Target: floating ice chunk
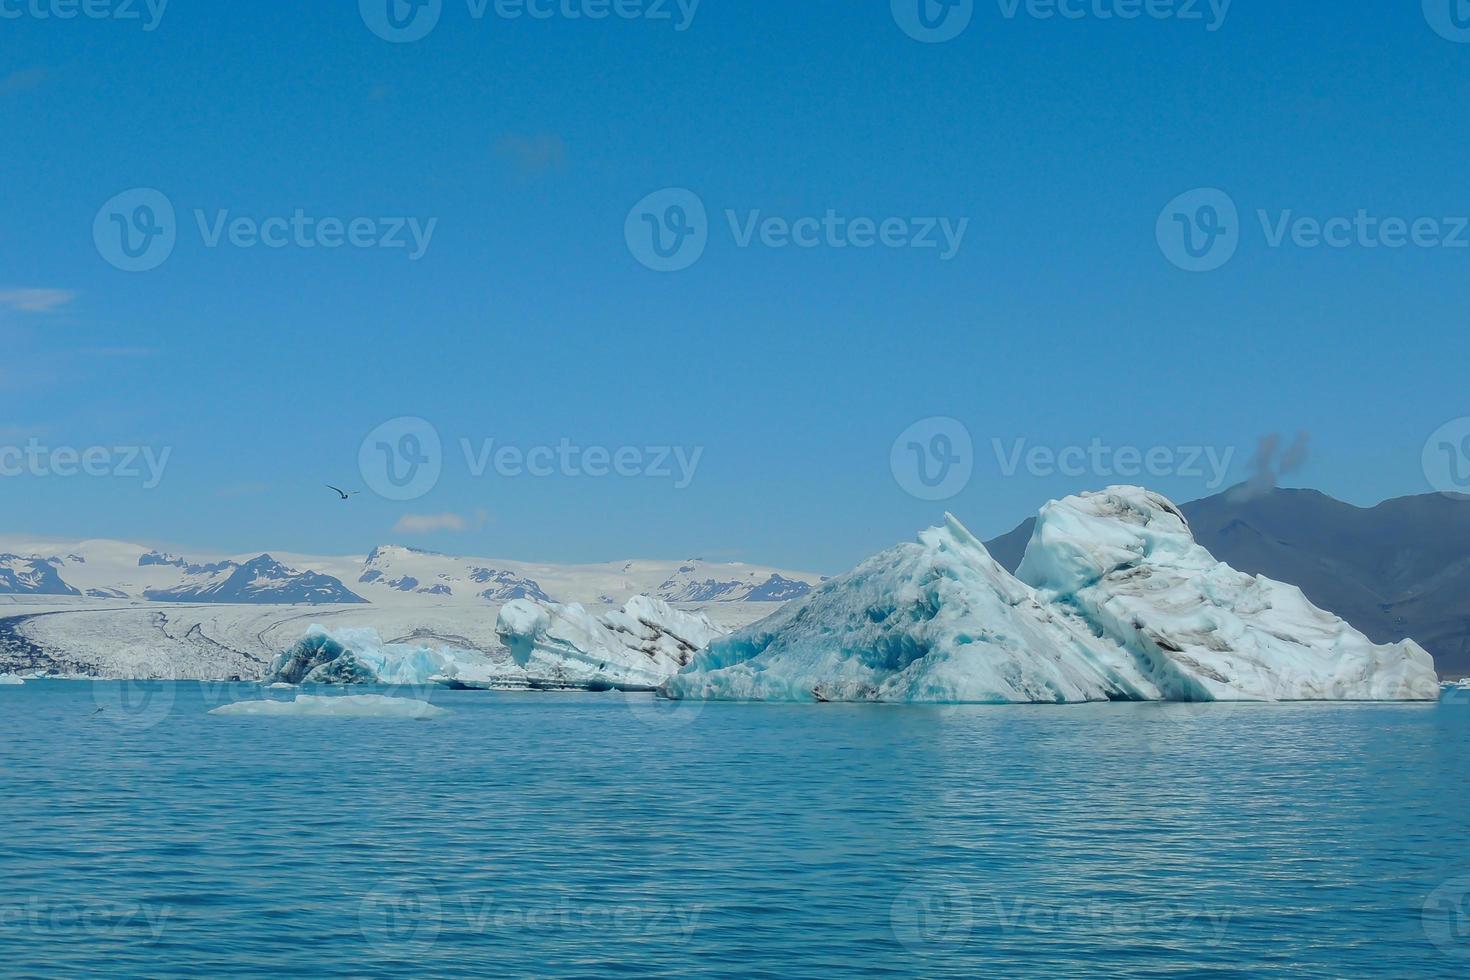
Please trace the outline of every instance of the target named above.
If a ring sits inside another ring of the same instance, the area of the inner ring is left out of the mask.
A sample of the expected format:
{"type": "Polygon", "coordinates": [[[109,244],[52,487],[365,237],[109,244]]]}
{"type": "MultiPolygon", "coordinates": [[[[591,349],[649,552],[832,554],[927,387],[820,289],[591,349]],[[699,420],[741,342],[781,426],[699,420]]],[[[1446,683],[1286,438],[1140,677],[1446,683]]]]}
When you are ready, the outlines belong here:
{"type": "Polygon", "coordinates": [[[416,720],[427,720],[450,715],[449,711],[420,700],[386,697],[381,695],[315,696],[302,694],[293,701],[262,700],[258,701],[244,701],[215,708],[208,714],[223,716],[341,718],[345,719],[378,718],[416,720]]]}
{"type": "Polygon", "coordinates": [[[884,552],[751,627],[714,642],[687,670],[669,679],[660,692],[673,698],[794,701],[859,701],[963,703],[1067,702],[1157,698],[1158,694],[1116,643],[1096,636],[1068,609],[1039,602],[1031,589],[996,564],[981,542],[950,515],[945,526],[924,531],[918,541],[884,552]]]}
{"type": "Polygon", "coordinates": [[[580,604],[555,604],[523,599],[505,604],[500,613],[495,630],[515,662],[531,677],[567,685],[652,690],[693,659],[695,653],[723,633],[706,616],[674,609],[668,603],[646,596],[635,596],[623,608],[595,614],[580,604]]]}
{"type": "Polygon", "coordinates": [[[703,615],[680,611],[659,600],[639,595],[620,608],[594,615],[579,604],[562,605],[525,599],[508,602],[499,613],[496,630],[506,649],[491,652],[384,642],[375,629],[311,627],[300,641],[276,658],[264,680],[268,685],[330,684],[443,685],[474,688],[559,688],[652,690],[692,659],[695,652],[723,633],[703,615]]]}
{"type": "Polygon", "coordinates": [[[26,683],[24,679],[18,676],[10,674],[4,674],[0,676],[0,686],[20,686],[26,683]]]}
{"type": "Polygon", "coordinates": [[[1074,608],[1097,629],[1127,648],[1143,674],[1171,700],[1433,700],[1436,696],[1437,680],[1431,656],[1411,640],[1377,646],[1343,620],[1312,605],[1298,588],[1260,576],[1246,575],[1219,561],[1195,541],[1182,512],[1166,498],[1138,487],[1116,487],[1052,502],[1043,508],[1017,575],[1048,600],[1074,608]]]}
{"type": "Polygon", "coordinates": [[[342,628],[330,630],[314,624],[300,641],[275,659],[265,680],[270,685],[329,684],[380,684],[409,686],[426,684],[463,675],[471,677],[489,677],[500,671],[489,656],[478,651],[447,648],[434,649],[418,645],[385,643],[376,630],[365,628],[342,628]]]}

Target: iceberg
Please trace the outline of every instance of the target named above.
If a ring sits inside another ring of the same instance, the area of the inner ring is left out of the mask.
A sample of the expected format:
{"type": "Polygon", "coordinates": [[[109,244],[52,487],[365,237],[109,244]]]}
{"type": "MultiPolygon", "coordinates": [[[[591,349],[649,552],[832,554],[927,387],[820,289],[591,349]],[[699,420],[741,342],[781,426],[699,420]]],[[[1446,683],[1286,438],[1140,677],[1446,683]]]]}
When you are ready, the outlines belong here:
{"type": "Polygon", "coordinates": [[[1196,542],[1181,511],[1165,497],[1137,487],[1117,487],[1051,502],[1043,508],[1017,574],[1047,600],[1070,607],[1132,654],[1141,670],[1169,701],[1433,700],[1438,682],[1431,656],[1412,640],[1377,646],[1342,619],[1313,605],[1298,588],[1261,576],[1247,575],[1219,561],[1196,542]]]}
{"type": "Polygon", "coordinates": [[[346,685],[379,684],[394,686],[413,686],[437,683],[451,684],[460,678],[484,682],[502,673],[507,665],[498,665],[490,656],[479,651],[384,642],[379,633],[372,628],[342,628],[331,630],[313,624],[302,639],[273,662],[263,682],[266,686],[316,684],[346,685]]]}
{"type": "Polygon", "coordinates": [[[660,692],[670,698],[730,700],[974,703],[1078,702],[1153,698],[1158,695],[1117,645],[1097,635],[1068,608],[1042,603],[1033,591],[997,564],[980,541],[950,514],[945,525],[873,558],[757,624],[714,642],[688,669],[667,681],[660,692]]]}
{"type": "Polygon", "coordinates": [[[621,608],[594,615],[579,604],[559,604],[527,599],[514,600],[501,608],[495,631],[506,649],[493,652],[386,642],[375,629],[311,627],[300,641],[274,659],[263,682],[266,686],[314,684],[415,686],[433,684],[464,688],[573,689],[651,691],[692,660],[694,653],[724,633],[702,614],[681,611],[660,600],[638,595],[621,608]]]}
{"type": "Polygon", "coordinates": [[[428,720],[449,715],[449,711],[420,700],[371,695],[329,696],[298,695],[294,701],[263,700],[259,701],[244,701],[218,707],[210,711],[211,715],[233,717],[297,717],[354,719],[375,718],[414,720],[428,720]]]}
{"type": "Polygon", "coordinates": [[[1312,606],[1297,588],[1229,568],[1196,544],[1180,511],[1165,498],[1139,488],[1119,487],[1046,505],[1016,577],[1005,571],[954,516],[909,543],[883,553],[760,622],[716,641],[659,689],[665,697],[727,700],[970,703],[1070,703],[1111,700],[1210,701],[1343,700],[1434,700],[1438,687],[1431,657],[1412,641],[1378,647],[1339,618],[1312,606]]]}
{"type": "Polygon", "coordinates": [[[666,602],[647,596],[635,596],[622,608],[595,615],[579,603],[557,604],[525,599],[511,601],[500,610],[496,630],[516,664],[530,675],[570,686],[651,691],[692,661],[695,654],[724,633],[703,614],[676,610],[666,602]]]}
{"type": "Polygon", "coordinates": [[[20,686],[26,683],[24,679],[18,676],[10,674],[4,674],[0,676],[0,686],[20,686]]]}

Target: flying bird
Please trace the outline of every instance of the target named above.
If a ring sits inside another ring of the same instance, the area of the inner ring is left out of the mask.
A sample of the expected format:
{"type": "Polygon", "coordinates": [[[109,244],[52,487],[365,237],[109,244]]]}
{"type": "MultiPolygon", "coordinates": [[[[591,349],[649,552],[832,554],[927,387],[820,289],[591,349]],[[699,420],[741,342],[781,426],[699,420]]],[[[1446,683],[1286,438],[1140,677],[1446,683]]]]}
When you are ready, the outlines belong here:
{"type": "Polygon", "coordinates": [[[345,491],[331,485],[326,485],[328,489],[332,490],[338,494],[341,500],[346,501],[351,497],[359,494],[361,491],[345,491]]]}

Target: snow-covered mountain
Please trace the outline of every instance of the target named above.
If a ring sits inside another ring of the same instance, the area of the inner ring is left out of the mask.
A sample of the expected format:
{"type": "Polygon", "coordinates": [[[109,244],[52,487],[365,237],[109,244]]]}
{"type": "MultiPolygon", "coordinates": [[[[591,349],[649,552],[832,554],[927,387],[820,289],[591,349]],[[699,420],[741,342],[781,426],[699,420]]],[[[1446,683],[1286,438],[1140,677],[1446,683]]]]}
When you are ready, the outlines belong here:
{"type": "Polygon", "coordinates": [[[59,573],[59,568],[65,563],[59,558],[22,557],[12,554],[0,554],[0,595],[63,595],[80,596],[82,592],[64,582],[59,573]]]}
{"type": "Polygon", "coordinates": [[[48,595],[184,603],[333,605],[365,603],[401,607],[460,605],[492,608],[517,599],[617,607],[636,595],[649,595],[672,603],[781,602],[804,595],[821,581],[820,577],[795,571],[735,563],[640,560],[581,566],[528,563],[476,557],[459,557],[400,546],[377,547],[367,557],[330,557],[277,553],[240,556],[181,556],[119,541],[39,542],[0,538],[0,595],[48,595]]]}
{"type": "Polygon", "coordinates": [[[496,603],[522,599],[551,600],[541,585],[522,571],[513,570],[476,559],[463,559],[424,550],[401,547],[378,547],[368,556],[356,581],[358,585],[391,590],[399,593],[448,598],[474,598],[496,603]]]}
{"type": "Polygon", "coordinates": [[[400,664],[409,677],[426,664],[416,651],[446,649],[496,664],[490,676],[528,683],[541,681],[513,663],[497,630],[500,608],[515,601],[581,603],[593,619],[616,612],[640,594],[700,607],[722,630],[745,625],[769,613],[780,601],[771,597],[805,593],[822,580],[817,576],[773,567],[705,562],[638,560],[576,566],[452,556],[399,546],[379,547],[366,556],[326,557],[280,552],[234,556],[166,553],[137,544],[111,540],[59,541],[0,537],[0,627],[0,669],[107,677],[200,679],[261,678],[278,655],[296,645],[309,625],[319,624],[333,635],[372,635],[357,646],[392,651],[385,663],[400,664]],[[712,583],[702,593],[691,583],[712,583]],[[683,599],[703,593],[709,600],[683,599]]]}
{"type": "Polygon", "coordinates": [[[366,602],[335,578],[312,571],[301,571],[285,566],[267,553],[243,563],[228,561],[201,566],[186,563],[179,559],[163,560],[156,553],[142,558],[140,562],[183,568],[189,580],[175,587],[145,590],[144,599],[161,602],[208,602],[250,604],[295,604],[326,605],[366,602]]]}

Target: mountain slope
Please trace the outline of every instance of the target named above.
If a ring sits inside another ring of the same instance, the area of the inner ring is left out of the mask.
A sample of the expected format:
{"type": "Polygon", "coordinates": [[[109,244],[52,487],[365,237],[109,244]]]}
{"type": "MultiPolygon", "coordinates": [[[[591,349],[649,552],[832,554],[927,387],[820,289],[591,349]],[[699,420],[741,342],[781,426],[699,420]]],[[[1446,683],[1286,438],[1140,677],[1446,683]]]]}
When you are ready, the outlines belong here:
{"type": "Polygon", "coordinates": [[[461,606],[484,612],[516,599],[616,607],[641,594],[676,603],[773,603],[802,597],[822,581],[820,576],[767,566],[688,560],[635,560],[588,565],[564,565],[454,556],[401,546],[380,546],[366,556],[315,556],[278,552],[240,557],[182,557],[119,541],[54,542],[0,538],[0,595],[49,595],[166,602],[272,604],[369,604],[413,608],[461,606]]]}
{"type": "Polygon", "coordinates": [[[332,604],[363,603],[367,601],[348,590],[337,578],[310,571],[300,571],[286,566],[266,553],[245,563],[225,562],[207,566],[185,566],[189,577],[185,583],[174,588],[145,590],[144,597],[151,601],[174,602],[209,602],[251,604],[332,604]]]}
{"type": "Polygon", "coordinates": [[[61,595],[80,596],[82,592],[64,582],[57,569],[63,565],[62,559],[26,557],[10,554],[0,554],[0,595],[61,595]]]}

